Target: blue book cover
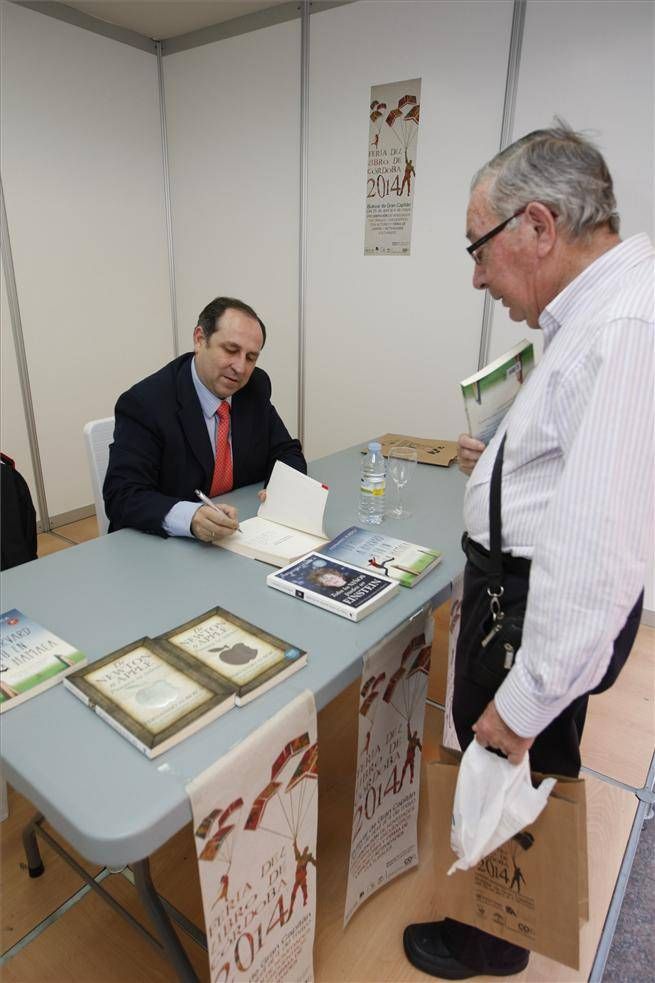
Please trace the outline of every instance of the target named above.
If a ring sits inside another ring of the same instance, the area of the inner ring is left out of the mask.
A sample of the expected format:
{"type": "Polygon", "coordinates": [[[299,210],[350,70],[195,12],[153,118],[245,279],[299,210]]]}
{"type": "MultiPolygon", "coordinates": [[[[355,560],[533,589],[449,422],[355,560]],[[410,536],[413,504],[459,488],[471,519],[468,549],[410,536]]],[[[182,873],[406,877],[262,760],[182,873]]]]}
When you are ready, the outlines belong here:
{"type": "Polygon", "coordinates": [[[268,574],[267,583],[271,586],[354,621],[358,621],[373,611],[398,591],[398,584],[386,577],[371,573],[315,552],[273,574],[268,574]]]}

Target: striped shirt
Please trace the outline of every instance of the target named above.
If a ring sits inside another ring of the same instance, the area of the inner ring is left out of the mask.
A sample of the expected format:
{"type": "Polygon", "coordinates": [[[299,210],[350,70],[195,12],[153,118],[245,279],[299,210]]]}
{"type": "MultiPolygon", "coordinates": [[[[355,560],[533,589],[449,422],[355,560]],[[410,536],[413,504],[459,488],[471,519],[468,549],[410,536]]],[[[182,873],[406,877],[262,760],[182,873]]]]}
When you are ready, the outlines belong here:
{"type": "Polygon", "coordinates": [[[532,559],[529,594],[521,646],[514,665],[495,696],[496,708],[508,726],[521,737],[536,736],[578,696],[597,686],[606,671],[615,641],[643,586],[654,556],[655,366],[655,250],[646,235],[637,235],[614,247],[594,261],[545,308],[538,322],[544,333],[544,353],[477,464],[467,484],[464,507],[465,526],[472,539],[489,548],[489,486],[494,459],[503,433],[507,432],[502,481],[502,550],[532,559]]]}

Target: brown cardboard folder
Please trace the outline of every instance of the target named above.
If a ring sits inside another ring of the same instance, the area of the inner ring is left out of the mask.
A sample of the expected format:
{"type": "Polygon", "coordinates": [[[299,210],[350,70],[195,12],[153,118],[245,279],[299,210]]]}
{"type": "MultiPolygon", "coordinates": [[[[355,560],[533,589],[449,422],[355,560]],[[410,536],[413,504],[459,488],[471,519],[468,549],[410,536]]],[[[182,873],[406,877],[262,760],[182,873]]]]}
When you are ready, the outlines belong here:
{"type": "MultiPolygon", "coordinates": [[[[457,442],[439,439],[422,438],[398,434],[388,433],[376,439],[381,443],[383,456],[387,457],[391,445],[395,443],[416,447],[418,463],[422,463],[447,467],[457,458],[457,442]]],[[[365,453],[366,447],[361,451],[365,453]]]]}
{"type": "Polygon", "coordinates": [[[579,922],[588,918],[588,899],[586,833],[586,805],[584,780],[559,779],[541,814],[533,824],[485,858],[474,868],[447,876],[447,872],[456,857],[450,846],[451,817],[458,770],[458,765],[436,761],[427,767],[435,876],[436,900],[443,914],[516,944],[545,955],[575,969],[579,969],[579,922]]]}

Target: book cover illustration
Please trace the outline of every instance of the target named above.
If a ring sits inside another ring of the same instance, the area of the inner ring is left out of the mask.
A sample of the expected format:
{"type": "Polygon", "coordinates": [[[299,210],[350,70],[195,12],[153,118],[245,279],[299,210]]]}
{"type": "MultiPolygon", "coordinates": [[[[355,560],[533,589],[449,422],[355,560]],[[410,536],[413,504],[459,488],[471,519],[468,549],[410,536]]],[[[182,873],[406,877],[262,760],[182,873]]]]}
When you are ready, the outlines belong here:
{"type": "Polygon", "coordinates": [[[356,609],[369,602],[388,588],[390,581],[379,575],[369,574],[359,568],[355,569],[335,559],[315,553],[313,553],[274,575],[277,580],[283,580],[301,590],[305,590],[339,603],[349,608],[356,609]]]}
{"type": "Polygon", "coordinates": [[[316,913],[318,786],[318,753],[316,711],[312,695],[305,691],[186,786],[193,812],[193,827],[207,938],[209,977],[212,981],[260,981],[287,980],[308,983],[313,980],[313,944],[316,913]]]}
{"type": "Polygon", "coordinates": [[[154,757],[234,705],[234,693],[228,685],[217,685],[173,655],[160,649],[152,639],[146,637],[119,649],[84,669],[79,670],[66,680],[66,686],[147,755],[154,757]]]}
{"type": "Polygon", "coordinates": [[[437,550],[401,540],[376,532],[369,532],[356,526],[352,526],[345,530],[321,549],[323,554],[395,580],[405,587],[411,587],[440,562],[441,553],[437,550]]]}
{"type": "Polygon", "coordinates": [[[267,680],[294,667],[300,662],[304,665],[306,661],[306,652],[220,608],[216,608],[162,635],[160,640],[198,661],[241,691],[249,689],[251,685],[267,680]]]}
{"type": "Polygon", "coordinates": [[[0,711],[9,709],[31,696],[43,691],[86,662],[85,656],[71,645],[15,608],[0,615],[0,711]]]}
{"type": "Polygon", "coordinates": [[[460,383],[463,395],[470,435],[488,444],[525,381],[534,367],[534,349],[532,343],[524,340],[481,370],[460,383]]]}

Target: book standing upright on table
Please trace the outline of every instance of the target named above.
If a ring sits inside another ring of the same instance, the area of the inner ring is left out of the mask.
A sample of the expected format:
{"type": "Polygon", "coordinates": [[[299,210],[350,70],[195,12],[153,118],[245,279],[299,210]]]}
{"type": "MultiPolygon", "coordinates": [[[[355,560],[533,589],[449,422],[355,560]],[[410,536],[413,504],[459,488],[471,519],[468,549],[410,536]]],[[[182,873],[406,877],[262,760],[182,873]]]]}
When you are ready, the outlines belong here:
{"type": "Polygon", "coordinates": [[[267,576],[267,584],[276,589],[353,621],[360,621],[394,596],[399,591],[399,583],[386,577],[366,572],[359,567],[344,563],[328,556],[313,552],[299,560],[267,576]]]}
{"type": "Polygon", "coordinates": [[[523,340],[483,368],[461,382],[460,386],[462,391],[470,435],[486,444],[490,441],[499,425],[534,366],[534,349],[532,343],[524,339],[523,340]]]}
{"type": "Polygon", "coordinates": [[[35,622],[16,609],[12,609],[0,615],[0,714],[55,685],[66,676],[86,663],[86,657],[72,646],[41,625],[35,622]]]}
{"type": "Polygon", "coordinates": [[[262,503],[255,517],[240,521],[240,531],[213,543],[218,547],[276,566],[281,567],[313,550],[318,549],[327,541],[324,525],[324,515],[328,492],[326,485],[294,469],[280,461],[276,461],[267,489],[266,501],[262,503]]]}

